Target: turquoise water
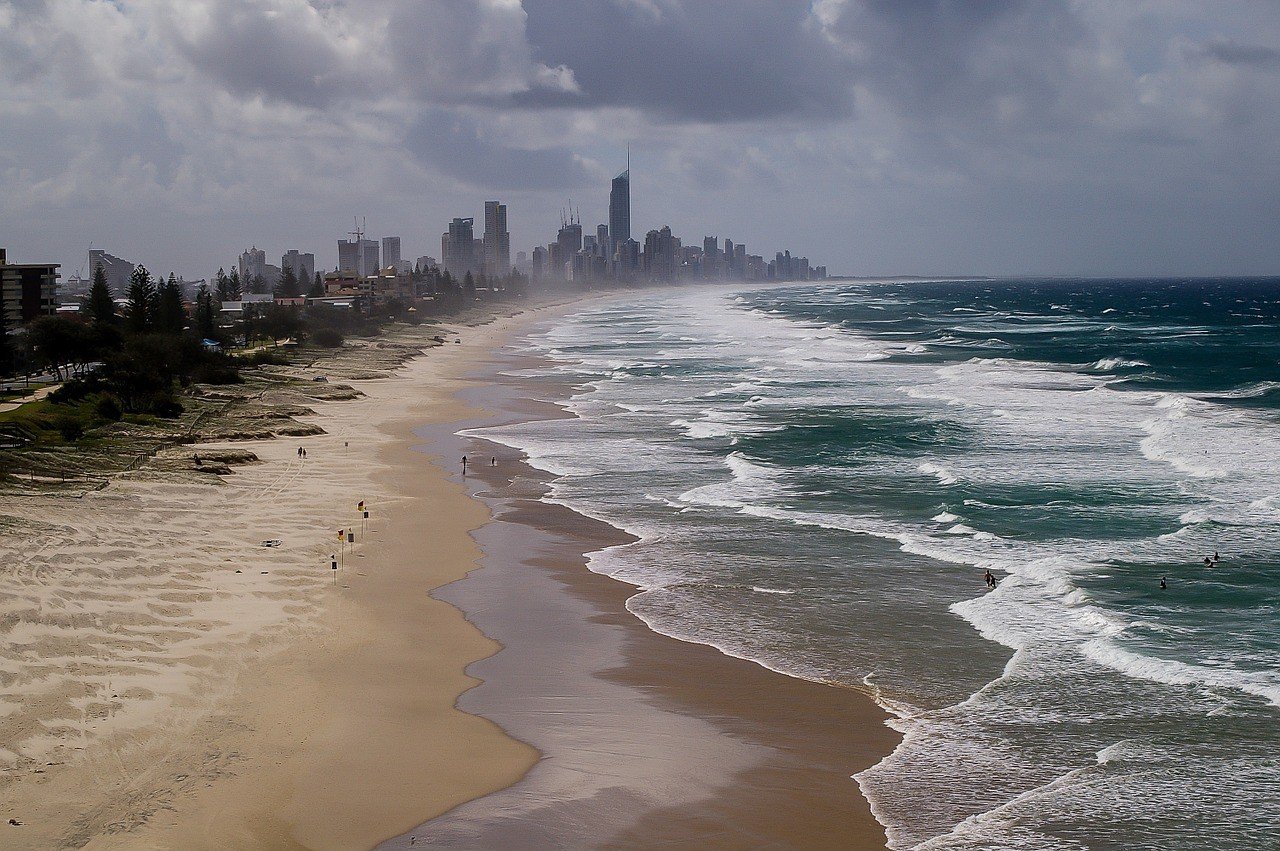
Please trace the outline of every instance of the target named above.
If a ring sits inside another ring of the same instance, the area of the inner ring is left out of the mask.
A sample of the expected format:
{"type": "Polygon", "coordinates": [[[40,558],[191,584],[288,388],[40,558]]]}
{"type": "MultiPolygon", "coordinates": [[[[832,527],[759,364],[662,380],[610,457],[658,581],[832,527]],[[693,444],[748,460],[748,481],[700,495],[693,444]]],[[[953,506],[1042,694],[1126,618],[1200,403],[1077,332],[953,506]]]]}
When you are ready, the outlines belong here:
{"type": "Polygon", "coordinates": [[[793,675],[870,686],[905,736],[896,753],[857,778],[896,848],[1274,848],[1280,829],[1280,586],[1280,280],[835,282],[746,291],[699,289],[641,293],[598,303],[524,342],[579,387],[569,405],[578,418],[487,430],[483,435],[524,449],[536,464],[561,474],[552,497],[637,534],[640,542],[597,554],[591,568],[642,586],[631,610],[662,632],[713,645],[793,675]],[[989,568],[1000,582],[988,593],[981,576],[989,568]],[[1217,550],[1222,560],[1207,569],[1200,560],[1217,550]]]}

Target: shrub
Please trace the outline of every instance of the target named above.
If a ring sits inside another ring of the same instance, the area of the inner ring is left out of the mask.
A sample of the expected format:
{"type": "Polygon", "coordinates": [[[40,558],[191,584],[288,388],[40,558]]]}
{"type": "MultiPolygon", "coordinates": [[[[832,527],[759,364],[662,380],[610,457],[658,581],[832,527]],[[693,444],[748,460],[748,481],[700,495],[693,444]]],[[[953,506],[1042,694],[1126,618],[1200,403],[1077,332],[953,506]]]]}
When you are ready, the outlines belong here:
{"type": "Polygon", "coordinates": [[[273,352],[268,350],[260,350],[251,354],[247,359],[248,363],[252,365],[261,365],[265,364],[280,365],[289,365],[289,360],[283,355],[277,352],[273,352]]]}
{"type": "Polygon", "coordinates": [[[69,403],[81,401],[93,392],[95,383],[84,379],[76,378],[68,380],[48,395],[50,401],[56,403],[69,403]]]}
{"type": "Polygon", "coordinates": [[[95,411],[98,416],[104,419],[113,422],[118,421],[123,417],[123,412],[119,401],[115,396],[108,394],[104,394],[98,400],[95,406],[95,411]]]}
{"type": "Polygon", "coordinates": [[[83,435],[85,430],[84,425],[80,420],[73,416],[60,416],[55,421],[55,426],[64,440],[68,442],[73,442],[79,439],[83,435]]]}
{"type": "Polygon", "coordinates": [[[157,417],[168,419],[175,419],[181,415],[184,410],[183,406],[176,399],[171,396],[166,396],[155,400],[152,405],[152,410],[157,417]]]}
{"type": "Polygon", "coordinates": [[[337,348],[342,346],[344,342],[344,337],[340,332],[332,328],[319,328],[314,333],[311,338],[316,345],[326,348],[337,348]]]}
{"type": "Polygon", "coordinates": [[[195,382],[213,385],[225,385],[242,383],[242,379],[234,363],[228,358],[224,356],[212,356],[207,358],[195,367],[192,377],[195,382]]]}

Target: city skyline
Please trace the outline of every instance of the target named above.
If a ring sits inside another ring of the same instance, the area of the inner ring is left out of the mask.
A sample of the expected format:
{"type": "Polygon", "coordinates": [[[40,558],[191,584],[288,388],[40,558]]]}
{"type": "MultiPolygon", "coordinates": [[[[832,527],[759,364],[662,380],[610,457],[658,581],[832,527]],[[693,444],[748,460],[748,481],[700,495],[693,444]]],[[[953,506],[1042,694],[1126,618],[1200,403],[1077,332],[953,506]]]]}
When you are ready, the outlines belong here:
{"type": "MultiPolygon", "coordinates": [[[[308,3],[112,4],[69,1],[22,6],[0,22],[6,137],[0,144],[0,213],[11,257],[57,261],[72,275],[91,245],[188,275],[206,275],[252,244],[315,251],[321,266],[353,213],[428,255],[443,223],[462,212],[480,218],[487,197],[509,204],[513,246],[533,246],[566,198],[583,198],[616,175],[628,143],[637,166],[633,234],[669,223],[676,233],[728,232],[752,246],[777,241],[850,274],[1264,274],[1280,268],[1270,224],[1280,204],[1279,136],[1280,10],[1272,3],[1104,3],[891,4],[837,0],[790,4],[701,2],[417,4],[392,0],[362,7],[308,3]]],[[[583,204],[585,219],[605,221],[604,210],[583,204]]]]}

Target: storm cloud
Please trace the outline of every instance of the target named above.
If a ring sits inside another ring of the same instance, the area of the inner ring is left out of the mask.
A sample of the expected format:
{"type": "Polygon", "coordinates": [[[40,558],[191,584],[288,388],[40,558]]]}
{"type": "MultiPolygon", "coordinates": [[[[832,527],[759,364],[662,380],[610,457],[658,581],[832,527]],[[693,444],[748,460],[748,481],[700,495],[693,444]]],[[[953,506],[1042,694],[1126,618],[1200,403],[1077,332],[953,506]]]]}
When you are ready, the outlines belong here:
{"type": "Polygon", "coordinates": [[[1280,205],[1280,7],[1268,2],[951,0],[524,0],[185,0],[0,0],[0,240],[17,259],[58,261],[75,272],[89,243],[167,271],[203,277],[250,245],[311,250],[328,266],[354,215],[366,215],[373,235],[400,234],[407,254],[435,253],[448,218],[478,215],[485,197],[508,200],[514,251],[549,240],[570,197],[589,226],[604,218],[607,182],[632,147],[635,230],[668,224],[691,241],[713,233],[766,253],[785,247],[846,273],[1254,274],[1280,271],[1275,224],[1280,205]]]}

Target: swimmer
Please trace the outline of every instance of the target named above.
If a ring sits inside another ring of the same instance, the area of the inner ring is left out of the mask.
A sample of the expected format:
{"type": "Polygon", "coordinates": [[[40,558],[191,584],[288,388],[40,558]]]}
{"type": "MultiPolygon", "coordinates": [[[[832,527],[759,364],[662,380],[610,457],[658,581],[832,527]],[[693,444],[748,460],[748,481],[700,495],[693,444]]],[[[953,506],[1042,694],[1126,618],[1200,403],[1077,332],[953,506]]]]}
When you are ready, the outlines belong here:
{"type": "Polygon", "coordinates": [[[1167,589],[1167,584],[1166,577],[1162,576],[1160,580],[1160,589],[1167,589]]]}

